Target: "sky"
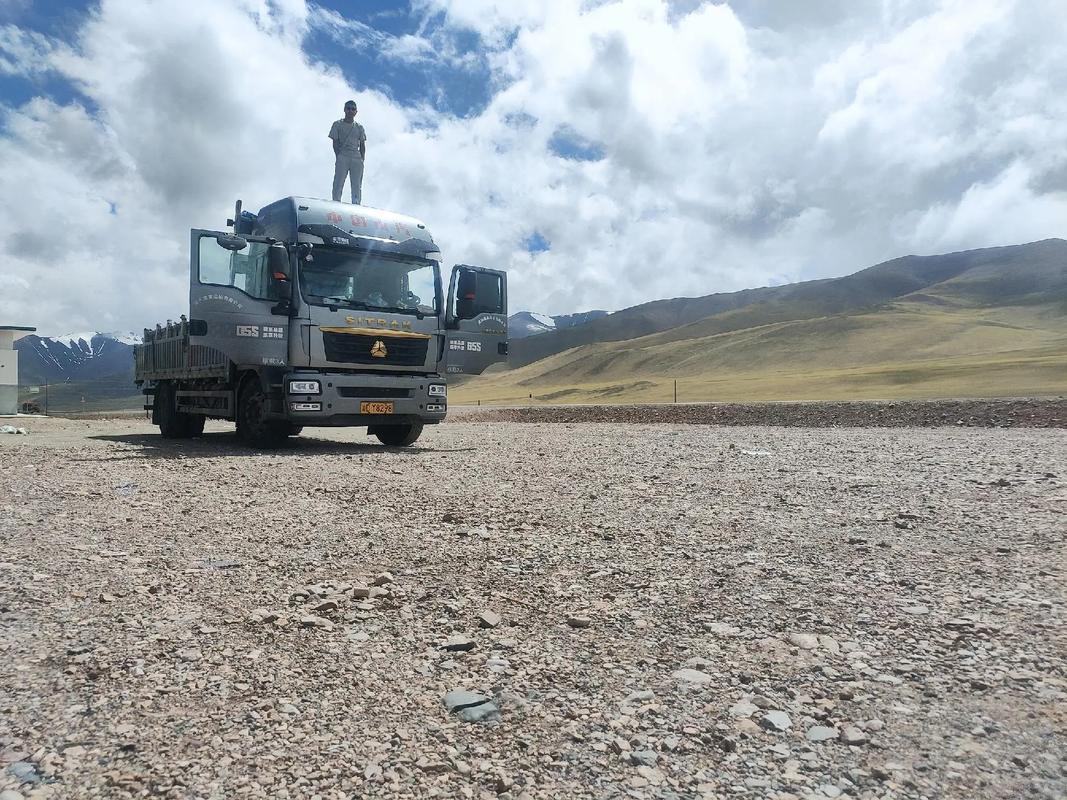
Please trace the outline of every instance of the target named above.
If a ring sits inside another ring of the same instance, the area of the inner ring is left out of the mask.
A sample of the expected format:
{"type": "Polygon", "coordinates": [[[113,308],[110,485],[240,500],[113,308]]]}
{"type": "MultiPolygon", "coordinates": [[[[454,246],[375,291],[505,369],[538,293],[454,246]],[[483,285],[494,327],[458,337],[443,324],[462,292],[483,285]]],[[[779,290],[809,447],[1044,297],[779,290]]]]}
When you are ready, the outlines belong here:
{"type": "Polygon", "coordinates": [[[560,314],[842,275],[888,259],[1065,236],[1067,217],[1067,7],[1063,0],[582,0],[358,0],[106,0],[91,4],[40,0],[0,0],[0,324],[34,325],[48,335],[74,330],[135,331],[187,312],[189,228],[223,229],[238,197],[251,210],[288,195],[329,197],[334,158],[326,134],[347,99],[355,99],[368,137],[363,203],[424,219],[450,264],[465,263],[508,270],[510,309],[560,314]]]}

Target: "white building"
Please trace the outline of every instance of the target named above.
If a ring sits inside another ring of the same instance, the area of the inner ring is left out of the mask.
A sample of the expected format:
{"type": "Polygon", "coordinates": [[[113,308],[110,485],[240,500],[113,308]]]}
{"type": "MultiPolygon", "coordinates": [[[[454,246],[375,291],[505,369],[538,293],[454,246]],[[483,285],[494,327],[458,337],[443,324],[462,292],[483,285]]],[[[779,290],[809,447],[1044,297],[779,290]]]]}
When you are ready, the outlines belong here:
{"type": "Polygon", "coordinates": [[[0,415],[13,415],[17,413],[18,407],[18,352],[13,349],[14,341],[37,330],[33,327],[7,326],[0,326],[0,415]]]}

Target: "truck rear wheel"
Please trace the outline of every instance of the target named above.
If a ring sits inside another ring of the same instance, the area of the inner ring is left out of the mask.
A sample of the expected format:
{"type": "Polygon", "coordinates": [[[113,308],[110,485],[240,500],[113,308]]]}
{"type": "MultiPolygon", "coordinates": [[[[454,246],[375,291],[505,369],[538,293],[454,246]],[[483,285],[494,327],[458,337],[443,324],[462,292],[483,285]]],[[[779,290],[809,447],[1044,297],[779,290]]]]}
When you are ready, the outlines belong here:
{"type": "Polygon", "coordinates": [[[382,444],[395,447],[409,446],[417,440],[423,431],[423,425],[419,423],[404,425],[385,425],[375,426],[373,432],[382,444]]]}
{"type": "Polygon", "coordinates": [[[269,398],[264,392],[257,379],[249,379],[242,385],[239,395],[236,419],[238,436],[249,446],[268,448],[278,446],[286,437],[289,425],[283,421],[269,419],[269,398]]]}
{"type": "Polygon", "coordinates": [[[163,382],[157,385],[153,400],[154,412],[154,417],[158,424],[163,438],[176,439],[191,438],[202,434],[205,420],[202,416],[177,411],[176,386],[170,382],[163,382]]]}

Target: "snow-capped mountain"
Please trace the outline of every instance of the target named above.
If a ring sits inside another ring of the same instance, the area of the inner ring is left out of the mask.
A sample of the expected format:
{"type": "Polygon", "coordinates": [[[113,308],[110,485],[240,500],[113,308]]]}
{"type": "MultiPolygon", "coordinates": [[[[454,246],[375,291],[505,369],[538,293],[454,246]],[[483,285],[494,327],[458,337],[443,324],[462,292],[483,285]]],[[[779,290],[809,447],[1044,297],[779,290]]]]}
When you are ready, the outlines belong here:
{"type": "Polygon", "coordinates": [[[133,345],[141,342],[141,337],[131,332],[102,333],[98,332],[76,332],[52,337],[29,335],[15,342],[15,349],[20,352],[19,362],[20,384],[92,380],[103,377],[128,377],[132,385],[133,365],[133,345]]]}
{"type": "Polygon", "coordinates": [[[606,316],[611,312],[601,310],[595,310],[568,315],[550,316],[526,311],[518,312],[510,316],[508,322],[508,332],[510,338],[523,338],[558,329],[572,327],[606,316]]]}

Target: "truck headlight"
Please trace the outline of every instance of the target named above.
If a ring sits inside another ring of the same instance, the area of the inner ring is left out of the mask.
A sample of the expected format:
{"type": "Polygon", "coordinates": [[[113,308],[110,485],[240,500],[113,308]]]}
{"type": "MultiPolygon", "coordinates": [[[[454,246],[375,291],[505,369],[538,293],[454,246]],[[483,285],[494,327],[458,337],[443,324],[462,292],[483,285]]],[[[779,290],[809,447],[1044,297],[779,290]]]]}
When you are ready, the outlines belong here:
{"type": "Polygon", "coordinates": [[[320,382],[316,380],[310,381],[289,381],[289,394],[321,394],[320,382]]]}
{"type": "Polygon", "coordinates": [[[444,397],[447,393],[447,388],[446,384],[430,384],[428,388],[428,394],[431,396],[437,396],[444,397]]]}

